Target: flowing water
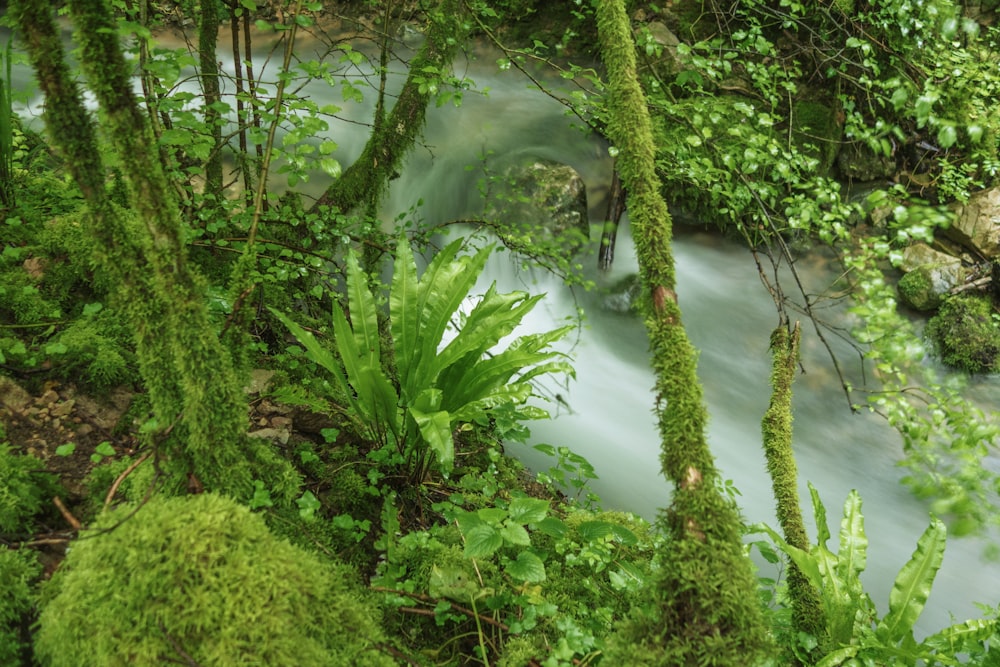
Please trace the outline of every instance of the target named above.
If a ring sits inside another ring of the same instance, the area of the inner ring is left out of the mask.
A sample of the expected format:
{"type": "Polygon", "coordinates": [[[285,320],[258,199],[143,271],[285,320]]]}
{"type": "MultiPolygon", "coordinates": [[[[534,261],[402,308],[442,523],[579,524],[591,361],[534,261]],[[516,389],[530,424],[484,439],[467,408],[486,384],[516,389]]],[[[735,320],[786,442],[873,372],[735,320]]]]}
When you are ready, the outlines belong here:
{"type": "MultiPolygon", "coordinates": [[[[572,292],[555,279],[526,272],[504,254],[496,254],[481,285],[496,280],[502,288],[547,292],[547,296],[527,326],[539,329],[556,327],[583,305],[587,324],[570,347],[578,378],[566,389],[553,387],[569,405],[550,405],[557,418],[531,425],[533,441],[569,446],[592,462],[600,478],[591,484],[607,508],[626,509],[652,519],[669,501],[669,490],[659,471],[659,440],[653,413],[652,374],[644,325],[636,318],[601,309],[602,294],[572,292]]],[[[773,302],[760,281],[749,251],[706,233],[684,233],[675,240],[679,298],[689,336],[700,352],[699,370],[710,415],[709,439],[723,474],[742,492],[739,501],[747,521],[777,524],[760,441],[760,421],[769,401],[769,334],[778,321],[773,302]]],[[[851,488],[861,493],[870,547],[864,584],[884,614],[895,575],[911,555],[929,520],[928,506],[912,497],[900,483],[901,438],[879,417],[870,413],[852,413],[826,352],[807,321],[803,325],[803,375],[798,376],[794,389],[794,439],[805,512],[811,518],[807,480],[818,489],[827,509],[835,549],[841,507],[851,488]]],[[[468,95],[461,109],[438,109],[430,115],[426,135],[429,149],[417,149],[402,177],[393,186],[387,210],[397,214],[422,199],[421,216],[430,224],[482,212],[475,185],[483,153],[500,163],[522,154],[552,159],[574,166],[587,182],[589,193],[607,192],[611,165],[603,141],[580,133],[556,102],[528,88],[522,78],[497,72],[489,56],[469,66],[476,84],[492,88],[488,99],[468,95]]],[[[982,615],[973,602],[996,603],[1000,598],[1000,565],[981,558],[986,539],[952,539],[917,633],[928,634],[957,621],[982,615]]],[[[591,275],[605,286],[637,270],[627,226],[621,231],[614,268],[608,276],[591,275]]],[[[811,287],[821,289],[833,280],[832,270],[821,257],[803,259],[798,267],[811,287]]],[[[536,469],[545,469],[555,462],[528,446],[514,444],[507,449],[536,469]]],[[[974,395],[983,405],[995,405],[1000,383],[990,379],[975,386],[974,395]]],[[[857,355],[834,336],[832,341],[851,375],[860,373],[857,355]]],[[[822,312],[840,326],[848,324],[842,303],[822,312]]],[[[602,205],[590,209],[602,216],[602,205]]]]}
{"type": "MultiPolygon", "coordinates": [[[[659,441],[653,414],[652,377],[643,325],[638,319],[602,310],[600,293],[573,292],[553,278],[521,271],[505,254],[496,254],[483,281],[497,280],[502,288],[547,292],[547,296],[526,325],[540,330],[561,324],[583,306],[587,325],[568,347],[578,376],[567,389],[557,388],[569,408],[556,403],[554,420],[532,424],[533,441],[569,446],[589,459],[601,478],[591,485],[607,507],[633,511],[651,520],[669,501],[668,486],[659,473],[659,441]]],[[[708,234],[686,233],[675,239],[679,297],[688,334],[700,352],[699,370],[710,415],[709,438],[721,471],[742,492],[739,501],[747,521],[776,524],[760,440],[760,420],[769,400],[769,334],[777,322],[774,305],[759,280],[749,252],[708,234]]],[[[483,212],[477,184],[484,164],[500,164],[524,155],[552,159],[571,165],[583,175],[592,196],[591,213],[603,214],[598,201],[609,185],[611,164],[605,143],[576,129],[560,104],[532,89],[519,74],[499,72],[494,64],[497,55],[484,50],[464,70],[490,95],[467,94],[460,110],[447,106],[430,111],[425,138],[388,195],[384,214],[388,220],[418,204],[418,215],[430,225],[483,212]]],[[[899,483],[900,438],[876,415],[850,413],[838,380],[813,331],[804,324],[803,374],[794,387],[794,438],[804,503],[808,503],[807,480],[817,487],[827,507],[832,532],[836,537],[841,505],[850,489],[858,489],[863,499],[870,549],[864,582],[883,613],[895,575],[910,556],[928,521],[928,506],[910,496],[899,483]]],[[[918,632],[928,634],[955,621],[980,616],[973,602],[996,603],[1000,598],[1000,565],[982,560],[985,539],[952,539],[918,632]]],[[[342,145],[338,157],[347,165],[360,152],[367,131],[347,123],[331,128],[331,137],[342,145]]],[[[592,276],[603,286],[637,270],[626,225],[620,234],[616,263],[609,276],[592,276]]],[[[986,379],[970,390],[970,398],[991,407],[1000,395],[1000,379],[986,379]]],[[[822,286],[830,280],[830,271],[819,258],[800,264],[810,285],[822,286]]],[[[514,444],[508,450],[540,470],[554,463],[528,446],[514,444]]],[[[311,86],[308,93],[319,104],[342,103],[337,89],[311,86]]],[[[834,308],[823,315],[846,324],[844,313],[834,308]]],[[[365,119],[372,101],[354,111],[355,120],[365,119]]],[[[23,74],[14,75],[18,86],[26,85],[23,74]]],[[[839,351],[850,359],[846,345],[839,351]]]]}

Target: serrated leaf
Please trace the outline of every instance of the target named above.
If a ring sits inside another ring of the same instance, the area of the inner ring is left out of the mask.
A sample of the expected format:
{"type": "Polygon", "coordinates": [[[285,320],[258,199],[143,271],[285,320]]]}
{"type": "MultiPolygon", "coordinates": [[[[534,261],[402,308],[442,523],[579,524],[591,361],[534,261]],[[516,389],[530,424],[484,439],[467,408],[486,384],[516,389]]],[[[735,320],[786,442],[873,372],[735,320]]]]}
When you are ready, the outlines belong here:
{"type": "Polygon", "coordinates": [[[568,526],[561,520],[555,517],[549,516],[536,523],[536,529],[544,534],[557,539],[563,538],[568,531],[568,526]]]}
{"type": "Polygon", "coordinates": [[[500,528],[500,533],[505,542],[513,545],[522,546],[528,546],[531,544],[530,537],[527,531],[522,525],[514,523],[507,523],[500,528]]]}
{"type": "Polygon", "coordinates": [[[493,526],[484,523],[474,527],[465,534],[465,544],[464,555],[468,558],[485,558],[494,554],[503,544],[503,539],[499,533],[493,526]]]}
{"type": "Polygon", "coordinates": [[[602,521],[586,521],[579,524],[577,529],[581,537],[586,541],[591,542],[612,537],[614,533],[612,524],[602,521]]]}
{"type": "Polygon", "coordinates": [[[508,561],[505,567],[506,572],[513,578],[522,581],[536,583],[545,580],[546,576],[544,565],[540,558],[530,551],[523,551],[518,554],[517,560],[508,561]]]}
{"type": "Polygon", "coordinates": [[[549,509],[549,505],[548,501],[540,499],[527,497],[517,497],[512,500],[508,509],[511,521],[521,524],[532,524],[540,522],[547,516],[549,509]]]}

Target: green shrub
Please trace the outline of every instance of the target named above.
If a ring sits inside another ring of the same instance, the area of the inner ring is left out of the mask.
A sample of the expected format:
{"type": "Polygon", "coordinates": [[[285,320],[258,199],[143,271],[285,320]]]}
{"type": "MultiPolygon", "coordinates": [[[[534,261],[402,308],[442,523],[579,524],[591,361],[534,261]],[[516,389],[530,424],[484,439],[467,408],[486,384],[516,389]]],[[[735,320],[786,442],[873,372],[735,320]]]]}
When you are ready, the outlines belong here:
{"type": "Polygon", "coordinates": [[[957,296],[946,301],[927,325],[927,334],[944,363],[971,373],[993,372],[997,370],[1000,353],[1000,326],[995,318],[991,299],[980,296],[957,296]]]}
{"type": "Polygon", "coordinates": [[[9,550],[3,547],[0,551],[0,596],[0,664],[10,666],[25,664],[26,634],[27,617],[33,607],[34,599],[31,582],[38,577],[41,568],[33,551],[27,550],[9,550]]]}
{"type": "Polygon", "coordinates": [[[21,456],[13,453],[9,444],[0,442],[0,532],[12,533],[24,531],[30,518],[40,511],[52,491],[51,476],[41,472],[43,465],[39,460],[29,456],[21,456]]]}
{"type": "Polygon", "coordinates": [[[135,506],[126,506],[102,516],[94,527],[80,536],[45,595],[35,647],[42,664],[54,667],[92,665],[104,667],[162,665],[174,662],[212,667],[235,665],[301,666],[318,665],[389,665],[394,663],[376,648],[383,638],[374,608],[367,603],[351,569],[337,562],[326,562],[270,534],[262,518],[225,497],[208,494],[170,499],[155,498],[129,518],[135,506]]]}

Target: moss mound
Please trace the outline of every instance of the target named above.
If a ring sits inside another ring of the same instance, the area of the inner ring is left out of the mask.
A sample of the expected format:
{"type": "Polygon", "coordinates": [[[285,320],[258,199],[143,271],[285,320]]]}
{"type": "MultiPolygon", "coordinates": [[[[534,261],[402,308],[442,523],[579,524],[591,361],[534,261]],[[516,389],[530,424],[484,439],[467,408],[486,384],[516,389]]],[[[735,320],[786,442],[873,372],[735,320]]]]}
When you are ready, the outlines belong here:
{"type": "Polygon", "coordinates": [[[990,298],[981,296],[958,296],[950,299],[943,303],[938,312],[928,323],[927,334],[944,363],[971,373],[996,372],[1000,367],[1000,326],[990,298]]]}
{"type": "Polygon", "coordinates": [[[105,515],[75,543],[45,597],[35,647],[42,664],[56,667],[94,665],[105,667],[197,664],[206,667],[245,665],[293,666],[388,665],[395,664],[375,647],[384,639],[373,606],[368,604],[349,567],[325,561],[272,535],[261,517],[225,497],[206,495],[152,500],[130,518],[131,505],[105,515]]]}

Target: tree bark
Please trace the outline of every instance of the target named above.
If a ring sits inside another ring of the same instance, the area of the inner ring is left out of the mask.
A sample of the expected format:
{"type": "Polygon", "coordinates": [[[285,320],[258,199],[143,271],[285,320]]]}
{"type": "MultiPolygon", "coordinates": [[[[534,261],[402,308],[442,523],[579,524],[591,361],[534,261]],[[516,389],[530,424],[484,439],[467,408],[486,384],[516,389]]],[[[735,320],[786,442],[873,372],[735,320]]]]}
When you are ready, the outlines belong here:
{"type": "Polygon", "coordinates": [[[405,156],[412,147],[424,126],[427,106],[436,94],[427,84],[448,69],[458,49],[468,35],[468,27],[462,19],[464,3],[454,0],[444,0],[430,15],[431,22],[424,43],[409,65],[409,74],[394,106],[383,123],[376,121],[372,134],[361,155],[321,196],[314,205],[313,210],[321,206],[328,206],[345,213],[360,206],[372,206],[388,183],[397,175],[405,156]]]}
{"type": "Polygon", "coordinates": [[[653,600],[659,618],[638,614],[618,636],[605,659],[612,664],[727,665],[752,664],[772,648],[758,602],[756,577],[742,547],[740,519],[735,505],[719,492],[720,480],[706,437],[707,414],[696,369],[696,352],[686,335],[675,289],[675,266],[672,251],[672,223],[655,170],[655,152],[648,108],[636,74],[635,44],[623,0],[604,0],[594,3],[602,58],[607,68],[606,104],[609,118],[608,135],[619,150],[618,167],[627,199],[644,293],[641,302],[652,349],[663,472],[674,488],[672,502],[662,518],[669,537],[653,600]]]}
{"type": "Polygon", "coordinates": [[[117,288],[116,300],[122,307],[134,336],[140,367],[160,428],[171,433],[168,460],[161,464],[179,479],[194,474],[207,489],[239,496],[248,495],[252,487],[250,457],[254,450],[245,443],[246,403],[228,351],[218,340],[208,314],[203,281],[187,260],[179,211],[158,157],[155,142],[133,95],[130,74],[118,44],[116,27],[105,0],[73,0],[69,3],[89,85],[103,109],[105,133],[119,159],[130,190],[131,212],[116,208],[107,196],[95,128],[67,64],[49,3],[14,0],[10,9],[46,98],[45,122],[54,144],[65,156],[67,166],[82,191],[89,212],[83,223],[93,242],[96,269],[107,273],[117,288]]]}
{"type": "Polygon", "coordinates": [[[221,101],[218,60],[216,55],[219,26],[219,13],[218,0],[202,0],[199,27],[199,42],[198,47],[200,63],[200,75],[203,94],[203,110],[204,120],[209,129],[212,140],[212,150],[205,166],[205,192],[221,196],[223,188],[222,131],[222,118],[217,106],[221,101]]]}
{"type": "MultiPolygon", "coordinates": [[[[787,543],[807,553],[811,548],[802,515],[797,485],[797,468],[792,447],[792,386],[798,365],[800,328],[797,322],[790,334],[784,323],[772,333],[771,348],[773,356],[771,381],[772,391],[770,405],[762,420],[763,445],[776,503],[776,514],[787,543]]],[[[796,564],[789,560],[787,579],[788,593],[793,609],[792,622],[795,630],[812,636],[822,643],[825,634],[826,620],[819,594],[796,564]]]]}

